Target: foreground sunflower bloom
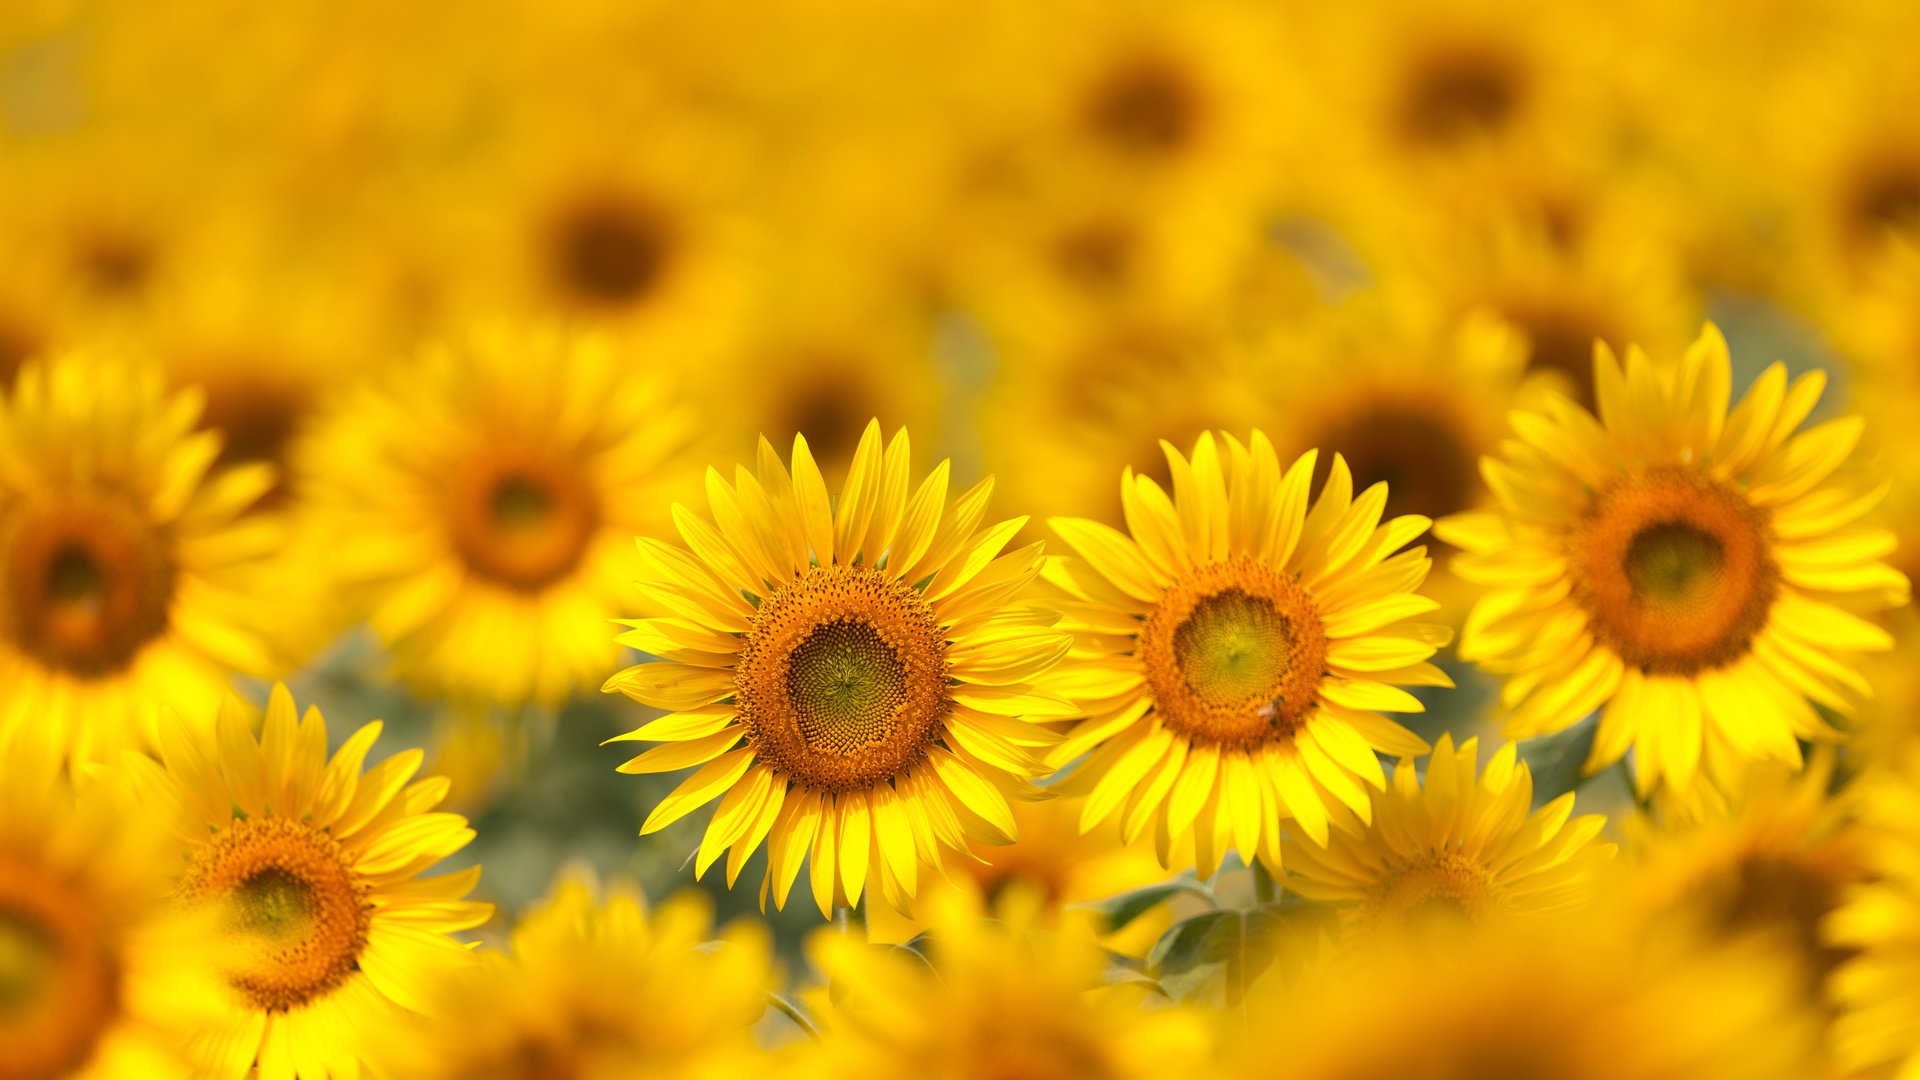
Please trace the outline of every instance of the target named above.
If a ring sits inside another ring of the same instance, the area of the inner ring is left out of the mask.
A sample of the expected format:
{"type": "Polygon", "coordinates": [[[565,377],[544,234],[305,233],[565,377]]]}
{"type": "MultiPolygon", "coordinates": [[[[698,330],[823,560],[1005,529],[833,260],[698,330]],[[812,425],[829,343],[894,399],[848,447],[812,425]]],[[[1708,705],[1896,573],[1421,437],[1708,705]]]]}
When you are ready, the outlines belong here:
{"type": "Polygon", "coordinates": [[[1426,753],[1428,744],[1379,712],[1422,712],[1423,706],[1402,685],[1450,686],[1447,676],[1427,661],[1450,636],[1445,627],[1410,621],[1439,607],[1417,591],[1432,566],[1423,547],[1399,550],[1426,531],[1430,519],[1414,514],[1381,521],[1388,488],[1377,483],[1355,498],[1348,464],[1336,454],[1318,501],[1308,499],[1317,453],[1302,454],[1283,474],[1270,441],[1256,430],[1247,445],[1228,435],[1202,434],[1189,458],[1163,442],[1173,477],[1173,498],[1149,478],[1123,473],[1122,498],[1131,536],[1086,519],[1054,519],[1050,525],[1080,556],[1049,561],[1046,578],[1066,593],[1064,628],[1077,632],[1076,658],[1058,683],[1088,714],[1052,756],[1057,764],[1094,750],[1067,784],[1088,794],[1081,817],[1085,830],[1118,813],[1128,843],[1153,824],[1163,861],[1190,836],[1202,875],[1211,874],[1229,846],[1277,871],[1281,863],[1281,823],[1291,819],[1315,844],[1326,845],[1332,812],[1342,805],[1366,821],[1373,811],[1367,788],[1386,785],[1376,751],[1408,756],[1426,753]]]}
{"type": "Polygon", "coordinates": [[[244,587],[279,542],[280,526],[269,516],[246,514],[272,483],[272,469],[256,464],[209,474],[221,446],[218,434],[194,430],[201,407],[197,393],[168,394],[157,367],[74,354],[23,368],[10,393],[0,397],[0,687],[0,733],[18,725],[53,728],[78,761],[112,760],[124,748],[152,745],[157,703],[167,703],[195,720],[211,714],[234,671],[262,674],[275,662],[258,632],[244,587]]]}
{"type": "Polygon", "coordinates": [[[143,805],[170,821],[185,868],[174,890],[182,907],[217,912],[226,949],[236,955],[221,1016],[198,1032],[194,1052],[209,1076],[238,1078],[256,1070],[260,1080],[357,1076],[370,1050],[366,1034],[399,1011],[424,1006],[424,986],[442,971],[470,960],[466,948],[449,934],[485,923],[492,905],[464,900],[478,880],[478,868],[427,879],[418,875],[469,843],[474,834],[459,815],[430,812],[447,795],[448,783],[435,777],[408,784],[423,756],[412,749],[363,771],[364,758],[382,729],[378,721],[358,729],[329,761],[326,724],[316,708],[300,716],[286,688],[275,685],[257,738],[257,711],[231,696],[218,713],[215,740],[195,739],[173,727],[162,728],[161,764],[130,754],[124,763],[143,805]]]}
{"type": "Polygon", "coordinates": [[[1530,814],[1534,789],[1528,764],[1517,761],[1515,743],[1502,745],[1481,774],[1477,769],[1477,740],[1468,739],[1456,750],[1450,735],[1442,735],[1426,767],[1424,787],[1412,759],[1401,759],[1389,788],[1373,795],[1373,818],[1363,834],[1334,830],[1326,847],[1289,840],[1283,844],[1289,889],[1309,899],[1343,905],[1349,925],[1364,933],[1416,929],[1434,918],[1477,925],[1546,914],[1577,906],[1591,896],[1616,845],[1595,841],[1607,819],[1595,813],[1569,821],[1575,794],[1569,791],[1530,814]]]}
{"type": "Polygon", "coordinates": [[[405,680],[432,694],[504,706],[554,702],[594,682],[616,660],[617,650],[598,629],[630,600],[623,561],[631,535],[663,523],[656,507],[667,492],[661,479],[688,436],[686,416],[668,401],[664,386],[602,340],[503,330],[474,332],[362,387],[323,420],[301,452],[317,508],[314,529],[333,537],[327,557],[348,584],[405,680]]]}
{"type": "Polygon", "coordinates": [[[1032,721],[1072,716],[1071,704],[1033,684],[1062,658],[1071,640],[1052,629],[1052,612],[1010,602],[1039,572],[1040,544],[1000,554],[1026,518],[979,528],[993,481],[985,480],[949,504],[946,461],[909,494],[909,440],[903,429],[884,447],[875,422],[863,435],[836,507],[803,437],[795,437],[791,473],[763,438],[756,471],[739,468],[732,486],[714,469],[706,475],[711,522],[678,505],[673,518],[691,551],[652,539],[640,540],[641,587],[657,616],[632,621],[620,641],[662,659],[618,672],[604,687],[671,713],[619,738],[664,741],[620,767],[631,774],[701,767],[653,809],[641,831],[649,834],[724,794],[700,845],[695,871],[700,875],[726,851],[729,884],[764,840],[770,853],[761,895],[782,906],[804,861],[822,914],[838,903],[852,907],[869,884],[892,906],[905,912],[923,867],[940,868],[943,851],[965,851],[969,840],[1009,843],[1018,832],[1004,790],[1047,770],[1035,749],[1059,740],[1032,721]]]}
{"type": "Polygon", "coordinates": [[[1905,578],[1879,560],[1893,549],[1893,534],[1856,523],[1884,494],[1885,486],[1842,470],[1863,432],[1858,418],[1835,419],[1796,434],[1826,384],[1817,370],[1789,383],[1783,365],[1771,366],[1729,414],[1730,360],[1723,336],[1710,324],[1677,365],[1659,365],[1635,348],[1623,368],[1603,345],[1595,351],[1597,418],[1567,399],[1552,399],[1545,413],[1515,413],[1515,439],[1482,467],[1501,509],[1446,518],[1436,534],[1466,551],[1453,565],[1460,577],[1487,587],[1463,631],[1460,655],[1510,677],[1502,694],[1509,738],[1524,738],[1562,729],[1603,709],[1587,770],[1603,769],[1636,747],[1636,785],[1643,796],[1662,784],[1682,795],[1702,774],[1718,788],[1733,785],[1744,762],[1768,759],[1799,766],[1799,738],[1835,738],[1813,705],[1847,712],[1868,687],[1838,654],[1892,647],[1887,633],[1831,601],[1841,595],[1860,606],[1885,606],[1907,590],[1905,578]]]}
{"type": "Polygon", "coordinates": [[[717,947],[705,947],[711,935],[711,907],[699,894],[684,894],[651,911],[636,891],[617,887],[602,899],[590,877],[569,877],[559,882],[550,898],[524,915],[513,931],[511,953],[483,952],[480,964],[449,970],[431,986],[426,1019],[408,1014],[388,1028],[380,1060],[391,1074],[420,1080],[560,1076],[582,1080],[615,1080],[637,1076],[724,1080],[756,1067],[761,1056],[750,1033],[750,1024],[763,1013],[772,979],[770,943],[763,925],[740,919],[724,929],[717,947]]]}
{"type": "Polygon", "coordinates": [[[0,1077],[26,1079],[114,1080],[131,1076],[184,1080],[194,1074],[186,1050],[197,1025],[218,1014],[223,990],[209,961],[218,942],[210,922],[178,912],[166,897],[167,861],[150,822],[116,790],[98,782],[76,787],[64,776],[60,755],[45,744],[0,737],[0,760],[6,761],[6,780],[0,784],[0,1077]]]}
{"type": "Polygon", "coordinates": [[[809,958],[830,982],[819,994],[825,1038],[797,1055],[793,1074],[800,1077],[909,1076],[941,1080],[1016,1077],[1122,1080],[1209,1075],[1209,1037],[1202,1015],[1182,1007],[1153,1003],[1141,987],[1102,983],[1107,958],[1088,925],[1065,918],[1044,922],[1038,896],[1015,888],[989,912],[965,894],[951,893],[931,904],[924,956],[906,948],[869,946],[855,937],[824,928],[807,940],[809,958]]]}

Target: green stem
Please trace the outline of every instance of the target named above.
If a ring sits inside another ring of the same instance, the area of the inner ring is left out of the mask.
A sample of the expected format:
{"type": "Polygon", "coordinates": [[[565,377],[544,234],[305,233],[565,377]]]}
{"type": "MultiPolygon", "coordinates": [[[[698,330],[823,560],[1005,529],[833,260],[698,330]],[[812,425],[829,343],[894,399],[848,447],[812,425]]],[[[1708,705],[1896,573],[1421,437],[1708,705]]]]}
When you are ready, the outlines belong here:
{"type": "Polygon", "coordinates": [[[786,1016],[810,1038],[816,1040],[822,1038],[818,1028],[795,1001],[778,992],[767,990],[766,995],[768,1003],[777,1010],[786,1016]]]}
{"type": "Polygon", "coordinates": [[[1277,903],[1279,899],[1279,888],[1273,876],[1262,860],[1256,857],[1252,861],[1251,868],[1253,876],[1254,892],[1256,903],[1261,906],[1277,903]]]}

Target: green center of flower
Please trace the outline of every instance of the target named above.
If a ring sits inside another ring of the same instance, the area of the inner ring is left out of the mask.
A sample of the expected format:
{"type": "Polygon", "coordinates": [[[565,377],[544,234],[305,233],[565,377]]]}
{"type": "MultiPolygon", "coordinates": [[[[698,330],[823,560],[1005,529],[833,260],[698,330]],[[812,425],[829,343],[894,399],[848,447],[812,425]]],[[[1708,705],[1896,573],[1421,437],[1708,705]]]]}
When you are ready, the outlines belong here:
{"type": "Polygon", "coordinates": [[[1229,705],[1253,697],[1270,697],[1288,672],[1293,638],[1287,622],[1267,600],[1233,589],[1203,598],[1175,632],[1174,645],[1185,678],[1195,694],[1210,705],[1229,705]]]}
{"type": "Polygon", "coordinates": [[[1652,525],[1635,535],[1629,545],[1625,560],[1625,570],[1635,596],[1644,603],[1671,608],[1696,609],[1718,585],[1725,560],[1725,548],[1714,536],[1684,523],[1675,522],[1652,525]]]}
{"type": "Polygon", "coordinates": [[[894,715],[907,700],[907,670],[896,652],[869,624],[851,620],[838,620],[818,626],[792,654],[785,683],[803,739],[814,748],[839,753],[852,752],[883,740],[894,726],[894,715]]]}
{"type": "Polygon", "coordinates": [[[494,520],[502,530],[521,531],[539,528],[547,522],[554,509],[554,500],[550,492],[533,478],[517,475],[507,475],[497,482],[492,493],[491,510],[494,520]]]}
{"type": "Polygon", "coordinates": [[[448,529],[451,544],[473,574],[504,587],[523,592],[538,592],[572,574],[586,554],[600,519],[599,505],[588,468],[572,454],[543,446],[497,444],[478,449],[449,484],[448,529]]]}
{"type": "Polygon", "coordinates": [[[233,891],[232,902],[237,924],[247,932],[282,940],[302,935],[310,930],[318,909],[317,898],[311,884],[280,867],[268,867],[244,881],[233,891]]]}
{"type": "Polygon", "coordinates": [[[0,1017],[24,1012],[28,1006],[43,997],[54,976],[58,960],[56,945],[40,924],[20,913],[0,909],[0,1017]]]}

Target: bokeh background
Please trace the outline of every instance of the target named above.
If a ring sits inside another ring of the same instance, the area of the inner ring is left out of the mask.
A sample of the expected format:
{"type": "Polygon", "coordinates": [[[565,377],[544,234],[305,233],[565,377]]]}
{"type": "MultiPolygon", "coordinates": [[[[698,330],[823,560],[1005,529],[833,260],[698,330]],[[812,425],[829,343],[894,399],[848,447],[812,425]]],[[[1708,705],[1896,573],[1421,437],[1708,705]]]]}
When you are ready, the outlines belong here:
{"type": "MultiPolygon", "coordinates": [[[[225,432],[224,464],[266,460],[283,470],[273,508],[301,522],[311,427],[360,385],[479,325],[534,323],[605,340],[624,369],[665,380],[686,433],[679,463],[656,478],[660,505],[697,496],[700,474],[804,431],[834,482],[869,418],[910,429],[921,461],[949,455],[962,486],[991,471],[1002,514],[1070,514],[1116,519],[1121,467],[1165,475],[1156,441],[1261,426],[1285,454],[1315,446],[1348,454],[1361,481],[1388,480],[1399,510],[1439,515],[1481,500],[1476,458],[1496,447],[1508,408],[1549,390],[1583,394],[1594,339],[1672,356],[1712,318],[1731,338],[1738,385],[1774,359],[1835,374],[1825,408],[1866,410],[1901,486],[1890,509],[1910,561],[1919,487],[1901,457],[1920,361],[1920,7],[1900,0],[1244,2],[1240,0],[878,0],[325,2],[9,0],[0,11],[0,378],[31,357],[84,347],[139,352],[206,396],[205,423],[225,432]]],[[[298,699],[322,704],[340,735],[372,716],[388,720],[387,749],[423,744],[477,827],[484,895],[518,911],[570,860],[637,878],[651,896],[691,883],[694,818],[642,843],[638,824],[676,778],[616,775],[629,749],[598,744],[647,718],[636,704],[583,687],[557,705],[410,690],[359,613],[312,581],[266,593],[266,602],[328,609],[281,657],[298,699]]],[[[1451,662],[1461,690],[1431,695],[1421,733],[1478,731],[1496,718],[1487,686],[1451,662]]],[[[1584,750],[1580,729],[1524,751],[1565,789],[1584,750]]],[[[1583,810],[1631,801],[1615,774],[1582,788],[1583,810]]],[[[785,943],[819,916],[799,903],[776,921],[785,943]]],[[[757,908],[750,885],[731,893],[708,879],[725,913],[757,908]]]]}

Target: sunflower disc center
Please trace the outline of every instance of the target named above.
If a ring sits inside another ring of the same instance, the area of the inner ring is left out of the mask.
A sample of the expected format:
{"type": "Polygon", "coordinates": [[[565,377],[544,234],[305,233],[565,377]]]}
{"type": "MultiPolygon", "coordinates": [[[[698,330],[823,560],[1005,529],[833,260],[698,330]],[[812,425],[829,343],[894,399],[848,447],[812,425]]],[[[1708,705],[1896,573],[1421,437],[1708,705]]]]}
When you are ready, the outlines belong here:
{"type": "Polygon", "coordinates": [[[344,852],[329,833],[279,816],[235,821],[197,850],[179,893],[188,904],[218,904],[224,925],[243,949],[231,983],[258,1008],[281,1012],[308,1004],[337,988],[355,970],[368,942],[371,908],[344,852]]]}
{"type": "Polygon", "coordinates": [[[563,214],[553,228],[553,271],[563,292],[586,305],[617,309],[634,303],[653,289],[663,275],[671,246],[664,224],[652,210],[624,199],[602,196],[581,202],[563,214]]]}
{"type": "Polygon", "coordinates": [[[942,731],[949,709],[946,643],[932,610],[916,590],[881,571],[848,567],[817,567],[763,599],[744,643],[736,673],[736,703],[756,752],[779,772],[819,791],[843,791],[870,787],[919,762],[942,731]]]}
{"type": "Polygon", "coordinates": [[[1480,923],[1500,903],[1484,868],[1455,852],[1437,852],[1396,867],[1369,895],[1362,908],[1362,918],[1378,926],[1416,930],[1442,930],[1480,923]]]}
{"type": "Polygon", "coordinates": [[[72,1075],[93,1053],[97,1042],[120,1009],[119,966],[110,943],[100,930],[91,898],[74,883],[36,859],[15,859],[0,851],[0,1045],[7,1049],[0,1062],[0,1076],[34,1078],[72,1075]]]}
{"type": "Polygon", "coordinates": [[[1574,534],[1570,550],[1576,597],[1589,614],[1594,634],[1627,662],[1652,673],[1684,675],[1730,663],[1744,655],[1769,615],[1780,582],[1764,516],[1735,491],[1709,478],[1682,469],[1658,469],[1625,478],[1603,492],[1574,534]]]}
{"type": "Polygon", "coordinates": [[[1326,426],[1312,444],[1324,450],[1315,467],[1314,490],[1323,485],[1335,451],[1345,456],[1358,487],[1384,481],[1388,486],[1388,515],[1417,514],[1435,518],[1466,509],[1473,501],[1477,488],[1477,454],[1457,423],[1435,415],[1431,405],[1414,402],[1384,401],[1354,411],[1326,426]]]}
{"type": "Polygon", "coordinates": [[[1327,643],[1321,619],[1304,589],[1293,578],[1243,556],[1197,567],[1170,588],[1149,617],[1141,635],[1142,656],[1157,710],[1169,727],[1192,740],[1236,748],[1248,748],[1293,735],[1313,707],[1324,671],[1327,643]]]}
{"type": "Polygon", "coordinates": [[[83,678],[101,677],[126,668],[145,644],[165,631],[176,575],[157,531],[136,513],[104,499],[27,509],[0,541],[4,548],[5,595],[0,601],[5,630],[17,648],[51,666],[83,678]]]}
{"type": "Polygon", "coordinates": [[[538,449],[492,446],[477,452],[452,485],[448,520],[451,543],[471,572],[505,588],[534,593],[571,573],[583,558],[599,520],[598,505],[578,463],[561,454],[538,449]]]}

